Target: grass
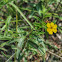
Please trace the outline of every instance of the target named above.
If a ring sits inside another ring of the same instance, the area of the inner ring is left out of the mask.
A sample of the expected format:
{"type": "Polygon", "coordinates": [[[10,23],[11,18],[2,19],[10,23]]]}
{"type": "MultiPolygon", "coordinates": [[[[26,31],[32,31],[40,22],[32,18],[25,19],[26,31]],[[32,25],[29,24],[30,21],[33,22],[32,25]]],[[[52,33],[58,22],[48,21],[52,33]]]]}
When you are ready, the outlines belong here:
{"type": "Polygon", "coordinates": [[[53,58],[51,57],[52,61],[55,61],[52,59],[56,58],[54,57],[56,56],[60,62],[62,60],[59,60],[59,58],[62,59],[62,57],[53,52],[49,51],[50,50],[58,51],[58,49],[61,50],[61,48],[58,48],[57,41],[56,44],[54,44],[52,43],[56,41],[54,40],[53,42],[52,37],[53,37],[57,34],[60,34],[58,33],[62,34],[62,27],[58,25],[60,24],[59,23],[62,19],[60,12],[61,14],[61,6],[62,4],[60,0],[60,2],[56,0],[52,1],[46,0],[47,1],[43,0],[37,0],[39,1],[35,0],[34,1],[32,0],[33,1],[25,0],[18,1],[16,0],[1,0],[0,5],[0,10],[1,8],[0,13],[0,53],[1,51],[0,55],[0,59],[1,57],[0,61],[9,62],[16,62],[14,61],[21,62],[19,61],[24,62],[33,61],[35,62],[37,58],[38,61],[40,57],[41,58],[39,62],[41,61],[46,62],[47,60],[46,56],[50,59],[47,55],[47,54],[51,55],[49,54],[53,55],[53,58]],[[47,32],[47,28],[46,24],[49,22],[54,22],[52,23],[57,24],[58,28],[57,27],[58,32],[55,34],[51,35],[47,32]],[[52,42],[51,42],[49,37],[51,37],[52,42]],[[52,7],[48,6],[51,5],[52,5],[52,7]]]}

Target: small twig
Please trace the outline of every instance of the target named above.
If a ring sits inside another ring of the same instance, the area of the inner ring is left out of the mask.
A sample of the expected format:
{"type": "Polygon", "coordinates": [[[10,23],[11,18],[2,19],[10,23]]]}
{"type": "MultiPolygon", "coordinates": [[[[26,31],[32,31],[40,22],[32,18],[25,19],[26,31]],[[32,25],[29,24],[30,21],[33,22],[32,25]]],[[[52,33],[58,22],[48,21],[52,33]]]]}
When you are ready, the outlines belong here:
{"type": "Polygon", "coordinates": [[[54,53],[50,51],[46,51],[49,53],[61,59],[62,61],[62,57],[57,55],[57,54],[54,53]]]}
{"type": "Polygon", "coordinates": [[[14,52],[14,54],[5,62],[9,62],[10,58],[11,60],[15,54],[14,52]]]}

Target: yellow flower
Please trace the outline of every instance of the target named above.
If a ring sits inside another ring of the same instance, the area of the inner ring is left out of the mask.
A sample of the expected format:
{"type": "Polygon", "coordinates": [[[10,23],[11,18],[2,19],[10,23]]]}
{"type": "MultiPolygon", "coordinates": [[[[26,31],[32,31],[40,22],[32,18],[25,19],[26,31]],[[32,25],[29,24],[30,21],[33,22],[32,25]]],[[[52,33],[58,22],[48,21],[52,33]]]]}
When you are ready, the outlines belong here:
{"type": "Polygon", "coordinates": [[[53,33],[53,31],[51,31],[48,33],[52,35],[53,33]]]}
{"type": "Polygon", "coordinates": [[[57,31],[57,25],[52,22],[51,23],[47,23],[47,32],[52,35],[54,31],[55,34],[57,31]]]}
{"type": "Polygon", "coordinates": [[[47,23],[47,27],[50,27],[50,23],[47,23]]]}
{"type": "Polygon", "coordinates": [[[53,28],[57,28],[57,27],[56,23],[53,28]]]}
{"type": "Polygon", "coordinates": [[[52,21],[50,24],[53,28],[54,24],[52,21]]]}
{"type": "Polygon", "coordinates": [[[50,34],[53,34],[53,30],[51,28],[47,28],[47,32],[50,34]]]}
{"type": "Polygon", "coordinates": [[[56,33],[57,31],[57,29],[53,29],[53,32],[56,33]]]}

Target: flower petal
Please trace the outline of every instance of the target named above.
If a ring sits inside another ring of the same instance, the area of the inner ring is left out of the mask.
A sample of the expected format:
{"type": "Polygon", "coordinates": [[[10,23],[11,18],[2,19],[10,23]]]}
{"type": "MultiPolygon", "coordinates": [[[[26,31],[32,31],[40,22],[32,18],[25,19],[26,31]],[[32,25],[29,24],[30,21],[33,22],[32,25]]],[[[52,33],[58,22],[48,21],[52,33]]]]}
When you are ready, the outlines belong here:
{"type": "Polygon", "coordinates": [[[56,23],[53,28],[57,28],[57,27],[56,23]]]}
{"type": "Polygon", "coordinates": [[[47,23],[47,27],[51,27],[50,23],[47,23]]]}
{"type": "Polygon", "coordinates": [[[53,21],[52,23],[51,21],[51,27],[55,26],[54,25],[53,21]]]}
{"type": "Polygon", "coordinates": [[[57,31],[57,29],[53,29],[53,32],[56,33],[57,31]]]}
{"type": "Polygon", "coordinates": [[[49,34],[52,35],[53,33],[53,31],[49,31],[49,34]]]}
{"type": "Polygon", "coordinates": [[[47,32],[51,31],[51,29],[49,28],[47,28],[47,32]]]}

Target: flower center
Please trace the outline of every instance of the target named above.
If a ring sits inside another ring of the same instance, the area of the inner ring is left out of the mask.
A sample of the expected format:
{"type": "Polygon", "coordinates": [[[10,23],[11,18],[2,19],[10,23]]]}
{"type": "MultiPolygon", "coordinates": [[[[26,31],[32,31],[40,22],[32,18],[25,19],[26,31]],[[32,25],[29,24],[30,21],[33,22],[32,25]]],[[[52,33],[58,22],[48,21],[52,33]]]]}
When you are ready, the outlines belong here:
{"type": "Polygon", "coordinates": [[[52,26],[51,29],[53,28],[52,26]]]}

